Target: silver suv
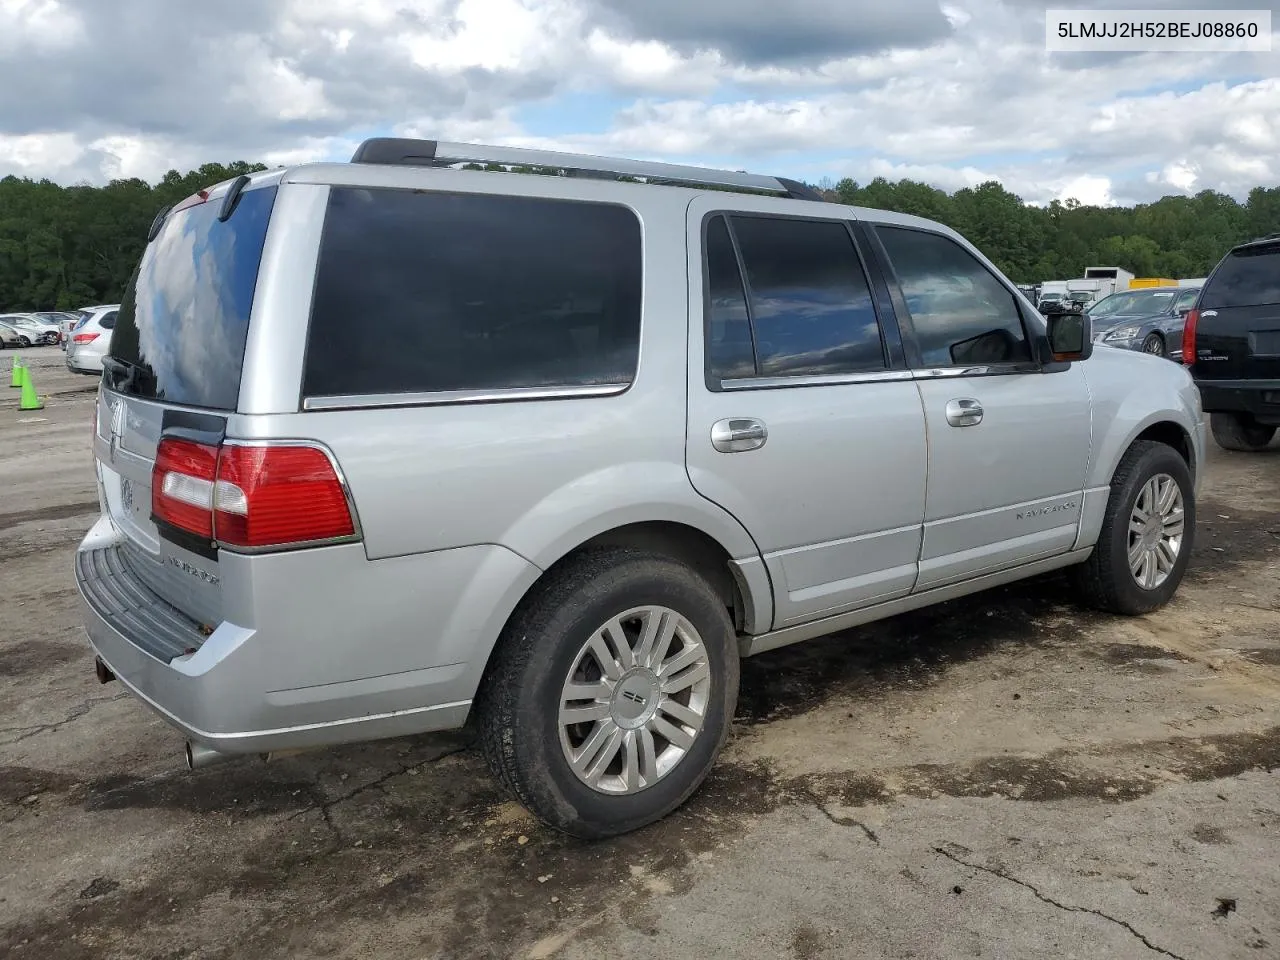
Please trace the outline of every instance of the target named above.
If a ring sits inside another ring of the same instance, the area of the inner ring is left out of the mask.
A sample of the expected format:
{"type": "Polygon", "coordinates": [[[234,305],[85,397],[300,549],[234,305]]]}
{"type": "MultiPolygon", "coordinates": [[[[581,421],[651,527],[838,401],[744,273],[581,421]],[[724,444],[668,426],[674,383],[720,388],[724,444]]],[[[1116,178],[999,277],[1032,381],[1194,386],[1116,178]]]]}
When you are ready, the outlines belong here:
{"type": "Polygon", "coordinates": [[[984,256],[951,229],[916,217],[832,204],[792,181],[726,171],[454,143],[378,139],[364,143],[350,164],[312,164],[257,174],[208,188],[159,217],[120,308],[99,395],[95,447],[102,515],[78,549],[76,572],[100,680],[116,678],[184,734],[192,767],[227,757],[473,726],[496,776],[543,821],[582,838],[622,833],[666,815],[696,791],[726,739],[737,699],[740,658],[1055,569],[1071,568],[1080,600],[1119,614],[1145,614],[1170,600],[1188,564],[1205,440],[1197,390],[1183,368],[1148,355],[1092,348],[1088,317],[1069,312],[1044,318],[984,256]]]}

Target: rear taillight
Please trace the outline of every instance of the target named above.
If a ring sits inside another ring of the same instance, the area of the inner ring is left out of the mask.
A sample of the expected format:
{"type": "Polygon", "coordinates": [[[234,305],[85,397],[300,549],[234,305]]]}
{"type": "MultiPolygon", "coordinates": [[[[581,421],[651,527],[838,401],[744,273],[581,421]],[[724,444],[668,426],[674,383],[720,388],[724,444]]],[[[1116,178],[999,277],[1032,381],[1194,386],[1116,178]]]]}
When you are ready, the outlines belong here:
{"type": "Polygon", "coordinates": [[[1186,365],[1191,365],[1195,363],[1196,355],[1196,342],[1197,330],[1200,313],[1199,309],[1191,309],[1187,314],[1184,320],[1181,354],[1181,362],[1186,365]]]}
{"type": "Polygon", "coordinates": [[[83,333],[81,334],[76,334],[73,338],[73,342],[78,343],[89,343],[96,339],[100,335],[97,333],[83,333]]]}
{"type": "Polygon", "coordinates": [[[153,513],[157,519],[226,547],[279,548],[353,538],[356,529],[345,491],[332,460],[321,448],[296,444],[224,444],[217,448],[167,437],[159,445],[153,476],[153,513]]]}
{"type": "Polygon", "coordinates": [[[218,448],[185,440],[166,438],[159,443],[152,475],[152,511],[155,519],[207,540],[213,540],[213,494],[217,468],[218,448]]]}
{"type": "Polygon", "coordinates": [[[254,548],[343,539],[354,535],[354,523],[344,489],[329,455],[314,446],[282,445],[224,445],[220,451],[215,497],[215,534],[219,543],[254,548]]]}

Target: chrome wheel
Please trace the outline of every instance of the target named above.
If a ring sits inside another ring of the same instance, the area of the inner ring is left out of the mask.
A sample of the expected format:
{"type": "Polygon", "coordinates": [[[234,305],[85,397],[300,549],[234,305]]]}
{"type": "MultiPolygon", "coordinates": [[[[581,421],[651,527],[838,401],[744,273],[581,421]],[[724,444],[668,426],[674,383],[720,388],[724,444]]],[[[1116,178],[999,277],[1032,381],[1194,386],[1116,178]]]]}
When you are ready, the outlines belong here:
{"type": "Polygon", "coordinates": [[[1173,477],[1162,473],[1150,478],[1141,488],[1131,514],[1128,530],[1128,557],[1131,573],[1139,586],[1148,590],[1157,589],[1170,577],[1182,548],[1184,532],[1184,503],[1181,489],[1173,477]]]}
{"type": "Polygon", "coordinates": [[[634,794],[654,784],[672,771],[688,753],[704,725],[711,692],[711,672],[706,646],[691,622],[676,611],[662,606],[644,606],[625,612],[597,629],[580,649],[563,685],[558,720],[560,744],[571,769],[585,785],[606,794],[634,794]]]}
{"type": "Polygon", "coordinates": [[[1165,356],[1165,348],[1163,339],[1158,335],[1152,334],[1142,343],[1142,352],[1154,355],[1161,356],[1165,356]]]}

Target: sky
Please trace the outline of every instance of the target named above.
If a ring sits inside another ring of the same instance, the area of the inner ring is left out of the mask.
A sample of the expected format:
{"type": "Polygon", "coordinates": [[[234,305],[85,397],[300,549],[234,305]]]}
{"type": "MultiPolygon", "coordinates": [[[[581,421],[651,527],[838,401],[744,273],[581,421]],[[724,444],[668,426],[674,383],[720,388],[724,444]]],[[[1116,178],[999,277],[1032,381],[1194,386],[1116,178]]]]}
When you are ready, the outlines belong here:
{"type": "MultiPolygon", "coordinates": [[[[154,182],[168,170],[242,159],[276,165],[318,160],[348,160],[361,139],[389,135],[521,145],[744,169],[812,182],[911,178],[951,190],[995,179],[1032,204],[1073,197],[1088,204],[1129,204],[1214,188],[1242,199],[1252,187],[1280,185],[1280,39],[1271,53],[1045,53],[1045,7],[1196,9],[1223,6],[1218,0],[1054,0],[675,0],[0,0],[0,172],[68,184],[137,176],[154,182]]],[[[1233,6],[1271,10],[1280,28],[1280,0],[1241,0],[1233,6]]]]}

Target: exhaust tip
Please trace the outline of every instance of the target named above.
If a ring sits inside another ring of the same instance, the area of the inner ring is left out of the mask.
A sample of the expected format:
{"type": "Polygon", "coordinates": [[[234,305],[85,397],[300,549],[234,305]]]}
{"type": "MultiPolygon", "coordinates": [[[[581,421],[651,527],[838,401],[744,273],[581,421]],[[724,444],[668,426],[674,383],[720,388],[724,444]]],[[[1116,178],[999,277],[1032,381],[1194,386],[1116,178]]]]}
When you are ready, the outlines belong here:
{"type": "Polygon", "coordinates": [[[188,769],[193,770],[199,769],[231,759],[230,755],[221,752],[191,741],[186,741],[184,745],[185,758],[188,769]]]}

